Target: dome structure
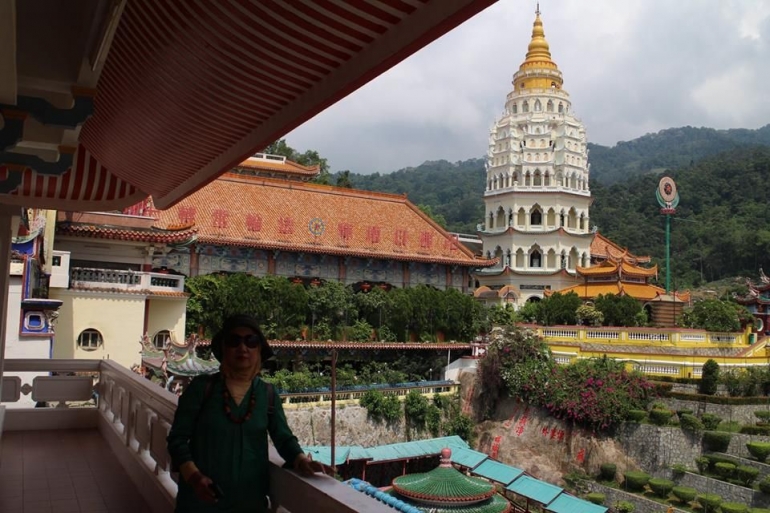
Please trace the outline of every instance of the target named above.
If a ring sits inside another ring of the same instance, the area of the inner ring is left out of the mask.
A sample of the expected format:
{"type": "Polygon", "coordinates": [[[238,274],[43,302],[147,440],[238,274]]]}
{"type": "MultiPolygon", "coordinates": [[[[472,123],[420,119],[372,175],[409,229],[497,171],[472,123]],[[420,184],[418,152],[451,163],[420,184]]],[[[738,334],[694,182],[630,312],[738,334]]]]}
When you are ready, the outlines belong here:
{"type": "Polygon", "coordinates": [[[392,490],[395,496],[407,502],[414,503],[421,511],[463,513],[506,513],[511,511],[511,506],[508,501],[496,493],[495,485],[482,478],[467,476],[454,468],[451,463],[451,450],[445,447],[441,453],[441,464],[437,468],[425,473],[411,474],[395,478],[392,483],[392,490]]]}

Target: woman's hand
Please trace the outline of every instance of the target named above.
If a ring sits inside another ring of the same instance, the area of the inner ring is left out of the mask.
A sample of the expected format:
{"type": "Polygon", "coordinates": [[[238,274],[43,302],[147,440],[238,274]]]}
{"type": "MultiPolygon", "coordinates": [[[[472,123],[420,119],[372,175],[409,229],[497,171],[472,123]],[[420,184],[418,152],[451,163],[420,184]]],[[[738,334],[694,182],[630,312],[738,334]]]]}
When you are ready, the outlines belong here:
{"type": "Polygon", "coordinates": [[[293,466],[294,470],[304,476],[309,477],[313,476],[316,473],[326,473],[326,467],[319,462],[314,461],[309,457],[304,454],[300,454],[295,458],[293,466]]]}
{"type": "Polygon", "coordinates": [[[204,476],[201,472],[197,471],[191,475],[187,481],[193,489],[196,497],[200,500],[206,503],[215,503],[217,499],[213,489],[213,482],[209,477],[204,476]]]}

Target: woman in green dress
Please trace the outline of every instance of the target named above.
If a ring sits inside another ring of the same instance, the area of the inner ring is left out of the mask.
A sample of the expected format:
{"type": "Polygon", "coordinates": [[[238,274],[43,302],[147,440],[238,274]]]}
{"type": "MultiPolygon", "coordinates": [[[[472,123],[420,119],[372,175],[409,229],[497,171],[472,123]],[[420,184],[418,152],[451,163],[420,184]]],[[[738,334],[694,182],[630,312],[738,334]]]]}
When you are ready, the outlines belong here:
{"type": "Polygon", "coordinates": [[[222,329],[212,340],[212,351],[221,364],[219,373],[213,376],[194,378],[181,396],[167,441],[174,468],[179,468],[180,478],[176,509],[177,513],[233,512],[267,512],[268,478],[268,432],[280,456],[299,473],[310,476],[324,468],[306,457],[288,425],[277,392],[259,377],[263,361],[269,359],[273,354],[255,318],[244,315],[238,315],[226,319],[222,329]]]}

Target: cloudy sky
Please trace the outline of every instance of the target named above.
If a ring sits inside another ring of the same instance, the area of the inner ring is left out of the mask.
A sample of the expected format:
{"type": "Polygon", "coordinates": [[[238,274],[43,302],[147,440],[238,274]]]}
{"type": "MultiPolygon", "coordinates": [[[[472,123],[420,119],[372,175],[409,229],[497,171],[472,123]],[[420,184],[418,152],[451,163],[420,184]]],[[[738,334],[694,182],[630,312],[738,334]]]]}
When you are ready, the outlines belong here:
{"type": "MultiPolygon", "coordinates": [[[[571,95],[574,110],[585,124],[590,142],[607,145],[671,127],[688,125],[718,128],[757,128],[770,122],[770,0],[542,0],[541,14],[553,58],[564,74],[564,87],[571,95]]],[[[347,169],[360,173],[387,172],[435,159],[460,160],[484,155],[489,128],[503,108],[504,100],[511,87],[511,77],[523,60],[530,37],[536,2],[527,0],[502,0],[289,134],[286,141],[298,150],[315,149],[328,159],[333,171],[347,169]]]]}

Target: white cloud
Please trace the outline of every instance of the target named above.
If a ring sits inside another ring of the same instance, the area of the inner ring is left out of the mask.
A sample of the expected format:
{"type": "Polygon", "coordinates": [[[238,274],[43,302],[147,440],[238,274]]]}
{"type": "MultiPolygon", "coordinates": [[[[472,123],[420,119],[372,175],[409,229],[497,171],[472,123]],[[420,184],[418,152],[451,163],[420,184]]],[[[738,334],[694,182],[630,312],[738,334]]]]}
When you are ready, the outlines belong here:
{"type": "MultiPolygon", "coordinates": [[[[625,0],[551,0],[540,2],[545,30],[554,59],[565,75],[565,89],[571,93],[575,112],[584,120],[590,141],[609,145],[668,127],[687,125],[721,128],[737,127],[756,128],[770,121],[770,101],[764,92],[770,74],[770,0],[625,0]]],[[[387,172],[433,159],[460,160],[484,155],[489,126],[500,112],[511,86],[511,77],[523,60],[530,37],[535,2],[502,0],[288,135],[288,143],[298,149],[315,149],[328,158],[334,170],[347,169],[357,172],[387,172]]]]}

